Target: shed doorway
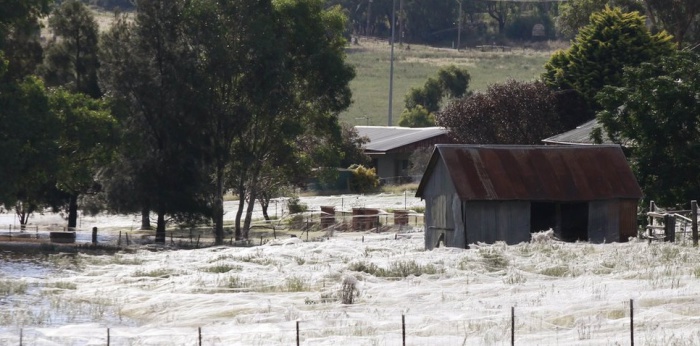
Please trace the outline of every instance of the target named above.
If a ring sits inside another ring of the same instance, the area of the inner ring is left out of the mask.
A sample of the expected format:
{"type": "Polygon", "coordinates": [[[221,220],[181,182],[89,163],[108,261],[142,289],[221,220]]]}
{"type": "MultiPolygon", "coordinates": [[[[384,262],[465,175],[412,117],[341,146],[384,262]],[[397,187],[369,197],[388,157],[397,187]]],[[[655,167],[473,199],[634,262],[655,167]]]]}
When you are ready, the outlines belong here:
{"type": "Polygon", "coordinates": [[[588,241],[588,203],[568,203],[546,202],[531,202],[530,215],[530,233],[552,229],[559,238],[565,241],[588,241]]]}
{"type": "Polygon", "coordinates": [[[561,239],[565,241],[588,241],[588,214],[589,212],[588,203],[566,203],[561,205],[561,239]]]}
{"type": "Polygon", "coordinates": [[[530,231],[531,233],[543,231],[550,229],[557,229],[556,207],[556,203],[548,202],[531,202],[530,219],[530,231]]]}

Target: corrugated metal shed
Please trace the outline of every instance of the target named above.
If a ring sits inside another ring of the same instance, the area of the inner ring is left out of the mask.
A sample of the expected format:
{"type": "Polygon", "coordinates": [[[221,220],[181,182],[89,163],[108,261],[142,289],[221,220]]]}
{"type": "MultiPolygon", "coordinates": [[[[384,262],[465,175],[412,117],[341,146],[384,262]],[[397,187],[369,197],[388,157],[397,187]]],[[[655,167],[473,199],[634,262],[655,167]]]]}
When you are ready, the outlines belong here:
{"type": "Polygon", "coordinates": [[[374,153],[389,152],[414,143],[441,136],[445,136],[447,132],[446,128],[438,127],[416,128],[399,127],[377,126],[355,126],[359,136],[368,138],[369,142],[364,145],[364,149],[366,153],[374,153]]]}
{"type": "Polygon", "coordinates": [[[585,201],[621,198],[638,199],[644,197],[620,147],[616,145],[576,146],[524,146],[502,145],[437,145],[415,196],[422,198],[424,187],[440,158],[444,161],[457,193],[462,201],[526,200],[535,201],[585,201]]]}

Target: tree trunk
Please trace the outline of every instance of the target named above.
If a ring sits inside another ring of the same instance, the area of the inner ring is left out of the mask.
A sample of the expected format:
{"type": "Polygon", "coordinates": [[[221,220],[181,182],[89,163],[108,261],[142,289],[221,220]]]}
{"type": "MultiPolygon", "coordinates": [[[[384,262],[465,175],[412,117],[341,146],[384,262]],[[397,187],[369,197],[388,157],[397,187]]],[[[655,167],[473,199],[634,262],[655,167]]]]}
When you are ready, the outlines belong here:
{"type": "Polygon", "coordinates": [[[258,165],[253,171],[251,175],[251,182],[248,188],[249,192],[248,205],[243,229],[244,235],[244,239],[248,239],[248,236],[250,228],[254,206],[257,198],[258,184],[260,173],[260,166],[258,165]]]}
{"type": "Polygon", "coordinates": [[[259,199],[264,219],[269,222],[270,218],[268,214],[268,208],[270,203],[271,197],[270,199],[270,194],[266,193],[262,193],[259,199]]]}
{"type": "Polygon", "coordinates": [[[252,187],[249,192],[250,194],[248,205],[247,207],[245,220],[243,230],[244,239],[248,239],[250,227],[251,224],[253,211],[255,203],[256,196],[256,188],[252,187]]]}
{"type": "Polygon", "coordinates": [[[77,194],[71,194],[69,198],[69,202],[68,223],[68,228],[76,228],[77,226],[77,217],[78,211],[77,198],[77,194]]]}
{"type": "Polygon", "coordinates": [[[223,216],[224,211],[223,208],[224,181],[223,176],[223,167],[217,171],[216,184],[216,190],[214,198],[214,202],[212,208],[212,218],[214,223],[215,243],[217,245],[223,245],[224,241],[223,216]]]}
{"type": "Polygon", "coordinates": [[[152,228],[150,222],[150,207],[146,206],[142,208],[141,213],[141,230],[151,230],[152,228]]]}
{"type": "Polygon", "coordinates": [[[15,211],[20,223],[20,230],[24,231],[26,228],[30,214],[26,210],[23,205],[22,202],[18,202],[15,207],[15,211]]]}
{"type": "Polygon", "coordinates": [[[244,185],[242,178],[239,184],[238,189],[239,203],[236,215],[235,222],[235,236],[236,240],[242,240],[241,223],[241,218],[243,213],[245,201],[245,197],[246,191],[244,185]]]}
{"type": "Polygon", "coordinates": [[[163,211],[159,210],[157,214],[157,225],[155,237],[155,242],[158,244],[163,244],[165,243],[166,235],[166,231],[165,214],[163,211]]]}

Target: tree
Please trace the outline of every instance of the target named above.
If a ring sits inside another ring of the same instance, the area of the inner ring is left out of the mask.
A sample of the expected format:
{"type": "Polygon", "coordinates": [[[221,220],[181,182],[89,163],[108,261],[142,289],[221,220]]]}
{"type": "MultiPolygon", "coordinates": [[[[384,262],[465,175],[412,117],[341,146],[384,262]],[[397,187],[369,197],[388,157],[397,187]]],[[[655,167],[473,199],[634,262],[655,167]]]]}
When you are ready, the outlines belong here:
{"type": "Polygon", "coordinates": [[[0,202],[8,209],[14,209],[20,218],[20,222],[24,227],[30,214],[45,204],[48,191],[55,192],[51,187],[55,182],[58,152],[57,130],[59,123],[49,110],[49,102],[44,85],[38,78],[31,76],[26,77],[22,80],[8,80],[4,78],[8,70],[9,63],[0,50],[0,162],[4,162],[0,170],[0,202]]]}
{"type": "Polygon", "coordinates": [[[2,11],[0,11],[0,51],[4,51],[4,57],[8,62],[8,67],[4,74],[4,79],[21,79],[26,76],[33,73],[37,65],[41,63],[43,50],[40,43],[40,27],[39,18],[49,13],[51,1],[47,0],[5,0],[2,4],[2,11]]]}
{"type": "Polygon", "coordinates": [[[636,11],[642,13],[646,12],[643,5],[635,0],[571,0],[561,4],[559,10],[559,15],[556,20],[556,24],[559,31],[567,38],[574,38],[578,33],[580,28],[584,27],[590,23],[590,18],[592,14],[604,10],[606,6],[619,7],[624,12],[632,12],[636,11]]]}
{"type": "Polygon", "coordinates": [[[251,120],[239,137],[235,150],[243,159],[237,179],[239,196],[246,196],[250,202],[246,211],[245,221],[239,235],[239,222],[244,208],[239,209],[236,218],[236,235],[246,239],[252,215],[252,202],[258,197],[260,177],[263,165],[280,153],[291,152],[303,162],[314,162],[304,159],[310,152],[296,145],[303,138],[337,136],[340,132],[337,115],[350,105],[349,81],[354,77],[354,69],[345,62],[345,40],[342,35],[345,25],[345,17],[339,8],[324,9],[322,0],[286,0],[273,3],[276,29],[279,34],[276,44],[283,54],[279,65],[267,66],[264,71],[279,73],[273,80],[275,96],[255,94],[260,101],[251,113],[251,120]],[[294,149],[290,151],[283,150],[285,146],[294,149]]]}
{"type": "Polygon", "coordinates": [[[498,28],[498,34],[502,36],[505,32],[504,31],[508,18],[512,13],[514,9],[513,3],[506,1],[486,1],[487,14],[497,22],[498,28]]]}
{"type": "Polygon", "coordinates": [[[421,105],[418,105],[411,109],[404,109],[400,119],[398,125],[404,127],[430,127],[435,126],[435,118],[433,114],[429,112],[421,105]]]}
{"type": "Polygon", "coordinates": [[[700,23],[700,2],[696,0],[643,0],[646,4],[654,24],[660,23],[662,28],[671,34],[679,49],[685,40],[686,34],[690,29],[693,23],[700,23]]]}
{"type": "Polygon", "coordinates": [[[122,159],[123,170],[114,170],[131,175],[120,180],[133,183],[123,185],[144,189],[135,193],[132,208],[137,210],[150,209],[157,213],[156,232],[156,242],[165,243],[166,215],[177,218],[210,215],[205,182],[209,181],[204,169],[206,163],[202,149],[207,139],[199,122],[199,113],[202,102],[195,86],[200,82],[197,66],[201,58],[185,34],[187,21],[183,20],[189,1],[139,0],[137,4],[137,13],[133,23],[121,17],[105,35],[100,69],[101,79],[106,92],[120,103],[124,114],[119,120],[132,150],[122,149],[118,157],[122,159]]]}
{"type": "Polygon", "coordinates": [[[463,96],[468,93],[468,88],[470,76],[467,70],[458,68],[453,65],[439,69],[436,77],[429,78],[422,87],[416,88],[411,88],[405,97],[405,109],[399,122],[399,126],[420,127],[434,126],[434,122],[432,114],[440,110],[441,105],[446,98],[458,98],[463,96]]]}
{"type": "Polygon", "coordinates": [[[668,54],[674,51],[670,36],[664,32],[656,34],[651,34],[644,24],[644,17],[635,12],[631,13],[625,13],[618,8],[612,8],[606,7],[603,11],[595,13],[590,17],[591,23],[581,29],[568,50],[555,52],[545,66],[545,72],[542,76],[542,80],[549,86],[557,90],[573,89],[580,93],[595,110],[595,98],[597,92],[607,85],[619,85],[623,68],[627,66],[636,66],[643,62],[649,61],[668,54]]]}
{"type": "Polygon", "coordinates": [[[97,79],[97,71],[99,67],[98,52],[98,26],[93,14],[86,5],[77,0],[69,0],[62,3],[52,14],[49,19],[49,27],[53,30],[54,37],[48,47],[44,64],[41,73],[49,86],[62,86],[72,91],[82,93],[98,99],[101,95],[97,79]]]}
{"type": "Polygon", "coordinates": [[[87,193],[95,193],[98,188],[95,180],[98,170],[111,161],[113,151],[117,143],[117,123],[111,115],[108,105],[105,101],[93,99],[86,95],[79,93],[71,93],[61,88],[49,91],[49,104],[52,117],[58,120],[60,126],[53,130],[58,133],[58,166],[55,179],[57,188],[68,195],[68,227],[77,227],[78,196],[87,193]]]}
{"type": "Polygon", "coordinates": [[[454,101],[437,114],[437,124],[447,128],[451,137],[460,143],[487,144],[540,144],[542,139],[553,135],[561,131],[563,126],[556,108],[556,96],[547,86],[540,82],[521,82],[510,80],[502,84],[490,85],[485,93],[479,93],[454,101]]]}
{"type": "Polygon", "coordinates": [[[612,140],[619,143],[627,143],[631,154],[631,163],[637,178],[647,197],[665,205],[683,205],[700,195],[700,103],[697,98],[700,93],[700,57],[696,53],[679,52],[654,62],[643,63],[639,66],[625,69],[620,86],[607,86],[598,95],[599,101],[603,108],[597,117],[612,140]]]}

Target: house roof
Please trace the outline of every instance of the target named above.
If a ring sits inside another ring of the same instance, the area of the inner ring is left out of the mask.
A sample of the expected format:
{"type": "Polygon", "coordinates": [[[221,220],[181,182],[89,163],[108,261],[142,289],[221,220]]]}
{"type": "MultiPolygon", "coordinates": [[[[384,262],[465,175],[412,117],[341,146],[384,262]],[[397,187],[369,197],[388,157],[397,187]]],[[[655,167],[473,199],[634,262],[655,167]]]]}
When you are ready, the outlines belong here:
{"type": "Polygon", "coordinates": [[[596,144],[591,137],[591,133],[595,127],[601,128],[602,134],[603,144],[615,144],[609,140],[604,130],[597,120],[592,120],[578,126],[574,129],[542,140],[543,143],[558,144],[571,144],[592,145],[596,144]]]}
{"type": "Polygon", "coordinates": [[[437,145],[435,149],[415,195],[423,198],[424,189],[439,161],[444,162],[448,174],[461,200],[527,200],[550,201],[585,201],[624,198],[638,199],[644,196],[620,147],[616,145],[583,146],[579,145],[565,146],[466,145],[437,145]]]}
{"type": "Polygon", "coordinates": [[[433,138],[446,135],[448,131],[444,128],[440,127],[412,128],[405,127],[373,126],[355,126],[359,136],[368,138],[369,142],[362,147],[367,153],[383,153],[422,141],[433,138]]]}

